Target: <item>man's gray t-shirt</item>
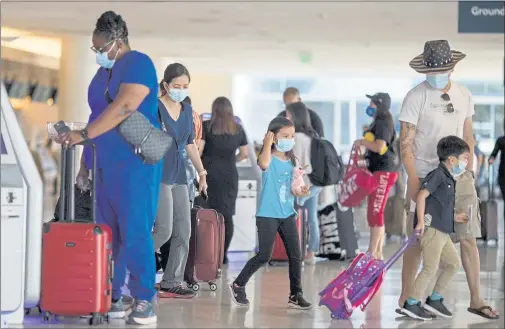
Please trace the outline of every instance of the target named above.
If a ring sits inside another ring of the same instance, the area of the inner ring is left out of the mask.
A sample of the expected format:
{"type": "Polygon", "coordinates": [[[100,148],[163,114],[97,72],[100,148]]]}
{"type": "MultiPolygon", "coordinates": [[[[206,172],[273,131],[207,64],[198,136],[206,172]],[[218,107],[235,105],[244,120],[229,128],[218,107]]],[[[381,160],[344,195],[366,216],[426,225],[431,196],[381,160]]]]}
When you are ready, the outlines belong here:
{"type": "Polygon", "coordinates": [[[474,103],[470,91],[463,86],[451,80],[451,89],[446,93],[450,96],[450,101],[444,101],[441,97],[443,93],[439,90],[433,88],[425,81],[421,83],[408,92],[403,102],[399,119],[399,121],[410,123],[416,125],[416,135],[414,139],[413,148],[414,157],[417,176],[423,178],[438,166],[439,160],[436,151],[437,144],[440,139],[447,136],[454,135],[463,138],[463,128],[465,120],[472,117],[474,113],[474,103]],[[447,110],[449,102],[453,104],[454,112],[450,113],[447,110]]]}

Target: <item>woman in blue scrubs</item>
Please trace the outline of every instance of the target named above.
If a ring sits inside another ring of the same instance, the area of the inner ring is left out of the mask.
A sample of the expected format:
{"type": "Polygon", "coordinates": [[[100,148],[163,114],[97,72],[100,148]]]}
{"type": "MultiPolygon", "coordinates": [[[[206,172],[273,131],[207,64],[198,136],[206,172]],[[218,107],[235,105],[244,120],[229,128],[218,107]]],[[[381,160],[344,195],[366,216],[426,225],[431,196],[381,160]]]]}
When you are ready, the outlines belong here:
{"type": "Polygon", "coordinates": [[[192,105],[182,102],[187,97],[190,80],[189,72],[182,64],[173,63],[166,68],[163,79],[160,83],[161,96],[159,100],[160,112],[163,124],[168,132],[173,136],[175,142],[165,156],[157,216],[153,233],[154,251],[156,251],[171,238],[168,261],[164,270],[163,278],[159,285],[158,296],[162,298],[191,298],[196,295],[193,291],[183,286],[184,273],[189,250],[189,242],[191,234],[191,215],[184,152],[185,150],[199,177],[199,191],[206,194],[206,177],[207,173],[203,167],[198,149],[195,142],[192,105]]]}
{"type": "MultiPolygon", "coordinates": [[[[89,139],[95,143],[97,154],[97,221],[108,225],[113,231],[113,241],[114,275],[113,279],[112,306],[108,316],[119,319],[126,315],[121,296],[121,287],[125,284],[126,268],[130,271],[129,288],[135,301],[127,323],[140,325],[151,324],[158,321],[151,302],[154,295],[155,267],[153,253],[153,241],[151,236],[156,214],[163,161],[156,165],[146,165],[127,143],[115,128],[134,111],[139,111],[155,126],[159,128],[157,76],[153,63],[147,55],[130,49],[128,41],[128,31],[125,21],[113,11],[107,11],[98,20],[93,34],[91,50],[96,53],[96,61],[100,66],[89,86],[88,93],[88,101],[91,111],[88,127],[81,131],[72,131],[64,136],[68,144],[72,145],[89,139]],[[106,96],[106,89],[110,97],[109,102],[106,96]]],[[[91,167],[89,148],[85,148],[77,181],[88,178],[88,171],[91,167]]]]}

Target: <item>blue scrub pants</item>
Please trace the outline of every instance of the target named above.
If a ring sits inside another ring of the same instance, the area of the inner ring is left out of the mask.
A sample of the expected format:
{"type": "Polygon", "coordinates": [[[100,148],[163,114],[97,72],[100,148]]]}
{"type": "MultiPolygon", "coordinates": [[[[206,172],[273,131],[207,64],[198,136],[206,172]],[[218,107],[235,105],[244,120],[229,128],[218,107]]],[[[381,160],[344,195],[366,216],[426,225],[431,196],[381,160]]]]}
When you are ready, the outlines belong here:
{"type": "Polygon", "coordinates": [[[155,293],[155,262],[153,250],[152,230],[156,216],[158,201],[162,163],[155,166],[144,165],[140,163],[130,166],[117,166],[113,168],[99,169],[97,173],[97,222],[106,224],[112,229],[112,249],[114,264],[114,272],[112,298],[118,300],[121,296],[121,288],[125,284],[126,268],[130,273],[128,287],[134,299],[151,301],[155,293]]]}

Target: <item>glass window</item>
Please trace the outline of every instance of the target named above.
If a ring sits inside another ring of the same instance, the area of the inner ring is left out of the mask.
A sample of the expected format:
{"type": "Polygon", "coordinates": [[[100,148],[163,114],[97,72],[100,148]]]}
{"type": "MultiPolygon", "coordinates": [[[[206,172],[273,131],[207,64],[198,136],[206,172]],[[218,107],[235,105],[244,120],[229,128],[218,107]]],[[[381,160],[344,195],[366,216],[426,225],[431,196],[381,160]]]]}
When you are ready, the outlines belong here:
{"type": "Polygon", "coordinates": [[[351,144],[350,135],[350,107],[349,102],[342,102],[341,105],[340,129],[340,144],[343,145],[349,145],[351,144]]]}
{"type": "Polygon", "coordinates": [[[485,123],[489,123],[492,121],[491,118],[491,105],[487,104],[476,104],[475,107],[475,114],[472,121],[485,123]]]}
{"type": "Polygon", "coordinates": [[[9,91],[9,97],[13,98],[17,98],[21,99],[27,96],[28,95],[29,87],[29,83],[19,82],[15,81],[12,85],[9,91]]]}
{"type": "Polygon", "coordinates": [[[365,110],[369,106],[370,102],[357,102],[356,105],[356,138],[360,138],[363,134],[364,130],[372,123],[373,119],[367,115],[365,110]]]}
{"type": "Polygon", "coordinates": [[[490,139],[492,138],[491,134],[491,130],[487,128],[475,127],[473,129],[474,134],[480,138],[481,140],[484,139],[490,139]]]}
{"type": "Polygon", "coordinates": [[[282,93],[284,85],[282,81],[281,80],[273,79],[253,79],[253,87],[256,92],[263,93],[282,93]]]}
{"type": "Polygon", "coordinates": [[[496,138],[503,135],[504,133],[505,118],[504,113],[504,105],[496,105],[494,106],[495,116],[495,135],[494,137],[496,138]]]}
{"type": "Polygon", "coordinates": [[[286,88],[289,87],[294,87],[298,89],[301,95],[302,94],[306,94],[311,92],[313,87],[315,83],[315,79],[287,79],[286,82],[286,88]]]}
{"type": "Polygon", "coordinates": [[[334,102],[318,102],[310,101],[308,102],[304,102],[307,107],[311,109],[316,113],[317,113],[322,121],[325,138],[333,143],[334,131],[334,102]]]}
{"type": "Polygon", "coordinates": [[[486,84],[481,82],[468,83],[462,82],[463,85],[469,89],[472,94],[478,94],[483,95],[481,94],[486,94],[486,84]]]}
{"type": "Polygon", "coordinates": [[[488,91],[487,89],[488,94],[496,94],[503,95],[504,93],[504,87],[502,83],[498,83],[494,84],[488,84],[488,91]]]}
{"type": "Polygon", "coordinates": [[[269,122],[282,111],[283,104],[281,100],[252,100],[247,107],[246,115],[240,118],[244,124],[244,127],[250,141],[256,141],[262,143],[263,139],[268,127],[269,122]]]}

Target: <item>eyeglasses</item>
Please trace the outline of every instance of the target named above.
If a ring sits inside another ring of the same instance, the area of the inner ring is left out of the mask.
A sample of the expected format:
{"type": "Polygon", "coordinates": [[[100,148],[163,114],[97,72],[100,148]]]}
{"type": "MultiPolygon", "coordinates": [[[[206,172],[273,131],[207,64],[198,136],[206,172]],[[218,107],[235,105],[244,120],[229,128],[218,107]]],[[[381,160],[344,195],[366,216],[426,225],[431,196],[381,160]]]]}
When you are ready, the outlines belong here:
{"type": "Polygon", "coordinates": [[[104,47],[98,48],[98,49],[93,46],[90,47],[91,50],[96,53],[103,53],[108,46],[115,41],[117,40],[112,40],[110,41],[103,46],[104,47]]]}
{"type": "Polygon", "coordinates": [[[451,113],[455,112],[454,111],[454,107],[452,103],[449,101],[451,100],[449,95],[446,93],[445,93],[441,95],[441,98],[446,102],[450,102],[447,104],[446,111],[446,112],[451,113]]]}

